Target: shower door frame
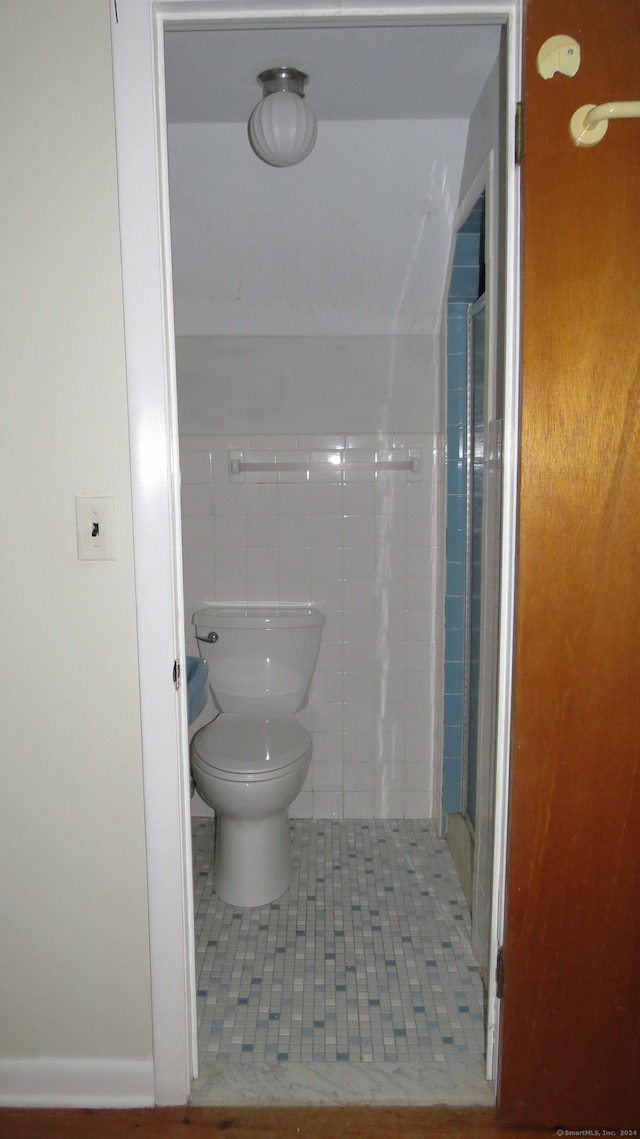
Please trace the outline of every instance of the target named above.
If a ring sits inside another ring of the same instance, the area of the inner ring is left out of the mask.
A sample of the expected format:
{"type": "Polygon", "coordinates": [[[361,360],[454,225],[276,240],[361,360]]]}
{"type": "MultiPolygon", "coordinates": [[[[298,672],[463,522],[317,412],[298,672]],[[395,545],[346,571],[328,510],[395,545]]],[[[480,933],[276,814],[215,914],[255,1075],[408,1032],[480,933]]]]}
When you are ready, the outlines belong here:
{"type": "MultiPolygon", "coordinates": [[[[475,794],[477,790],[478,750],[478,740],[475,741],[475,763],[473,815],[470,810],[469,777],[472,689],[473,595],[474,585],[473,560],[474,492],[475,458],[475,406],[476,388],[475,347],[473,329],[473,320],[481,310],[486,320],[488,305],[485,291],[481,296],[468,307],[467,318],[467,465],[466,484],[467,534],[465,580],[464,690],[462,773],[462,811],[474,836],[476,828],[475,794]]],[[[485,352],[485,366],[483,378],[483,401],[487,369],[485,352]]],[[[481,520],[481,539],[484,532],[481,520]]]]}
{"type": "MultiPolygon", "coordinates": [[[[521,88],[522,0],[388,0],[384,2],[314,0],[303,8],[293,0],[131,0],[111,7],[115,116],[129,415],[148,883],[155,1103],[186,1104],[198,1068],[186,699],[185,686],[174,687],[174,664],[185,660],[180,532],[177,390],[173,317],[163,43],[165,28],[173,24],[208,28],[276,26],[390,26],[434,23],[499,24],[505,27],[505,122],[513,122],[521,88]]],[[[493,882],[492,945],[496,947],[502,936],[506,862],[506,835],[515,580],[520,318],[519,173],[511,159],[505,161],[506,371],[504,461],[504,485],[495,847],[493,882]]],[[[496,1079],[499,1004],[492,977],[488,997],[487,1078],[496,1079]]]]}

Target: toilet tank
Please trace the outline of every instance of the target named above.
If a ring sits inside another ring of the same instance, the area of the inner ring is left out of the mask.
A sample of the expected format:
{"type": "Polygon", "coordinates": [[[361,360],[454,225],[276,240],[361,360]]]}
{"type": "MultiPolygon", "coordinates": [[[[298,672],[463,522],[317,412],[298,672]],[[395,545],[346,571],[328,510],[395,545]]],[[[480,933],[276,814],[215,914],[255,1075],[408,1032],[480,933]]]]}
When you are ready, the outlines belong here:
{"type": "Polygon", "coordinates": [[[208,663],[210,686],[214,701],[220,711],[246,715],[295,713],[307,704],[311,682],[320,646],[324,616],[319,610],[309,606],[294,606],[268,607],[211,605],[196,611],[192,617],[200,654],[208,663]]]}

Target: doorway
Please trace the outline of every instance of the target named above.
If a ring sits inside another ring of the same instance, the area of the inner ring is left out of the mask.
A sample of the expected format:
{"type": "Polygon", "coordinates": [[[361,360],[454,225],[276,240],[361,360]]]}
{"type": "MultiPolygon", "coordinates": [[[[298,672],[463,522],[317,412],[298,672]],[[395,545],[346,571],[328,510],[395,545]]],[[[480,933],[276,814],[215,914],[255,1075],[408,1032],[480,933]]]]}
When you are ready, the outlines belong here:
{"type": "MultiPolygon", "coordinates": [[[[193,1041],[193,1011],[184,1018],[192,1026],[186,1037],[174,1031],[171,1048],[166,1039],[171,1020],[175,1030],[175,1001],[171,1009],[169,996],[184,988],[184,976],[191,976],[189,941],[183,920],[179,938],[171,914],[190,914],[188,862],[184,836],[188,820],[188,771],[185,759],[186,721],[183,694],[169,704],[170,688],[162,660],[180,658],[183,652],[182,565],[173,535],[177,514],[172,513],[179,487],[175,462],[176,409],[173,337],[168,313],[173,309],[168,269],[168,202],[165,182],[160,208],[160,231],[154,233],[154,219],[139,227],[139,212],[121,185],[123,208],[123,253],[130,376],[136,518],[136,544],[141,552],[138,564],[141,585],[148,577],[154,582],[150,591],[139,588],[139,608],[145,756],[151,741],[158,739],[164,725],[161,746],[154,753],[154,770],[149,769],[149,789],[158,779],[159,756],[166,755],[166,770],[173,772],[158,795],[149,798],[148,837],[152,938],[152,970],[156,976],[154,992],[158,1015],[154,1017],[156,1071],[160,1097],[169,1094],[165,1088],[181,1085],[195,1059],[193,1044],[185,1049],[180,1042],[193,1041]],[[162,365],[158,374],[169,377],[158,404],[159,418],[149,413],[160,392],[149,398],[149,345],[161,348],[162,365]],[[145,347],[141,350],[140,323],[134,332],[131,317],[140,295],[153,299],[147,314],[145,347]],[[149,264],[146,250],[158,247],[159,233],[164,233],[163,256],[166,268],[163,281],[149,264]],[[177,861],[171,857],[170,834],[175,834],[182,857],[177,861]],[[173,565],[170,580],[158,575],[157,564],[173,565]],[[140,275],[150,274],[154,285],[139,292],[140,275]],[[174,740],[182,750],[182,759],[176,771],[174,740]],[[149,565],[150,547],[162,556],[149,565]],[[158,613],[173,614],[169,622],[158,621],[158,613]],[[158,930],[168,935],[160,949],[158,930]],[[161,902],[158,870],[163,871],[161,902]],[[138,389],[134,378],[138,370],[141,379],[138,389]],[[169,826],[156,826],[162,816],[169,826]],[[167,406],[166,391],[172,393],[167,406]]],[[[135,85],[139,84],[139,67],[134,67],[125,50],[118,52],[118,43],[131,45],[137,35],[144,37],[142,9],[148,6],[142,3],[114,27],[114,46],[119,153],[128,155],[121,163],[121,182],[126,187],[129,173],[137,164],[121,137],[136,123],[141,134],[134,134],[137,159],[146,159],[146,179],[152,174],[148,163],[153,153],[153,184],[157,186],[155,171],[156,137],[149,129],[148,107],[138,102],[138,112],[132,112],[128,97],[135,70],[135,85]],[[140,147],[141,136],[148,141],[140,147]]],[[[509,91],[516,91],[515,52],[508,68],[509,91]]],[[[160,128],[160,152],[166,162],[166,138],[160,128]]],[[[139,203],[143,180],[136,179],[135,201],[139,203]]],[[[519,29],[509,27],[511,49],[519,29]]],[[[156,54],[162,79],[162,51],[156,54]]],[[[158,26],[164,22],[151,4],[158,26]]],[[[194,988],[187,984],[190,1005],[194,988]]],[[[503,663],[510,646],[503,644],[503,663]]],[[[177,1006],[185,1008],[183,996],[177,1006]]]]}
{"type": "MultiPolygon", "coordinates": [[[[431,867],[442,854],[432,823],[440,811],[433,789],[440,764],[436,740],[442,621],[442,439],[436,323],[451,242],[449,200],[458,201],[469,130],[478,149],[498,126],[449,119],[431,70],[446,52],[460,71],[481,55],[485,65],[466,94],[470,116],[486,84],[499,91],[500,30],[433,28],[282,29],[168,31],[165,46],[174,309],[176,319],[186,646],[197,654],[189,615],[209,600],[227,604],[310,604],[324,611],[325,626],[309,704],[300,715],[315,740],[310,777],[289,811],[300,839],[299,886],[259,917],[257,927],[200,895],[196,917],[210,935],[197,942],[200,1059],[217,1060],[216,1085],[227,1073],[222,1064],[253,1060],[245,1073],[247,1083],[260,1059],[288,1063],[338,1061],[423,1064],[413,1095],[428,1094],[430,1064],[456,1064],[458,1095],[464,1096],[465,1061],[474,1075],[483,1070],[482,997],[465,907],[454,881],[431,867]],[[246,141],[246,115],[257,94],[241,85],[233,101],[233,78],[276,52],[303,63],[320,128],[315,151],[301,164],[280,171],[257,161],[246,141]],[[367,73],[381,72],[383,59],[396,78],[351,119],[353,100],[367,73]],[[404,838],[408,879],[379,872],[404,838]],[[306,921],[309,963],[285,934],[292,921],[306,921]],[[429,84],[402,84],[393,61],[402,58],[411,77],[423,60],[429,84]],[[363,68],[335,96],[345,52],[363,68]],[[258,965],[270,927],[275,930],[274,968],[258,965]],[[422,887],[411,906],[418,929],[403,904],[414,874],[422,887]],[[337,848],[329,876],[320,848],[337,848]],[[231,947],[223,927],[242,931],[231,947]],[[447,898],[429,891],[449,880],[447,898]],[[398,978],[414,979],[412,1000],[398,978]],[[393,469],[413,457],[418,470],[393,469]],[[251,469],[229,474],[237,459],[251,469]],[[426,824],[420,836],[403,824],[426,824]]],[[[212,890],[201,860],[197,884],[212,890]]],[[[211,813],[194,797],[196,819],[211,813]]],[[[208,822],[195,833],[212,835],[208,822]]]]}

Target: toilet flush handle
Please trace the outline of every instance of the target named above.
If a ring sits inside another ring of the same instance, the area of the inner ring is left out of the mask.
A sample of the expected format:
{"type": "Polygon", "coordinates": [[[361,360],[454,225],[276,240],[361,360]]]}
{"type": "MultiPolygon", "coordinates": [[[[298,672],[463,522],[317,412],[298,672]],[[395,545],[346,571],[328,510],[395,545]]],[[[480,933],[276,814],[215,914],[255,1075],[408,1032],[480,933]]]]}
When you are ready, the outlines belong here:
{"type": "Polygon", "coordinates": [[[209,643],[215,643],[219,638],[217,632],[211,630],[206,637],[197,637],[196,639],[201,641],[205,641],[209,643]]]}

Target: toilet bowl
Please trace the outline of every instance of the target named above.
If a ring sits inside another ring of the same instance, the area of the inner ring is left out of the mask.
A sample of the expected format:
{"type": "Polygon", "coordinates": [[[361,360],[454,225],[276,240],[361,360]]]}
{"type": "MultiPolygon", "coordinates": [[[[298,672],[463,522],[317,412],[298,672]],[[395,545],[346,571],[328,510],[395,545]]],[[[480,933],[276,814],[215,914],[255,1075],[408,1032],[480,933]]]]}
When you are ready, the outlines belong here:
{"type": "Polygon", "coordinates": [[[191,744],[191,769],[200,797],[216,811],[216,835],[213,868],[213,887],[221,900],[238,907],[264,906],[283,894],[290,884],[292,869],[288,808],[304,784],[312,757],[312,739],[294,714],[307,703],[310,685],[319,650],[324,616],[312,607],[231,607],[209,606],[193,615],[199,649],[208,666],[211,692],[219,713],[214,720],[196,733],[191,744]]]}
{"type": "Polygon", "coordinates": [[[288,808],[303,786],[311,762],[312,744],[310,735],[292,715],[270,719],[222,714],[195,736],[191,751],[192,769],[200,796],[217,810],[216,843],[213,870],[213,889],[225,902],[242,907],[259,906],[280,896],[289,887],[292,869],[291,862],[288,808]]]}

